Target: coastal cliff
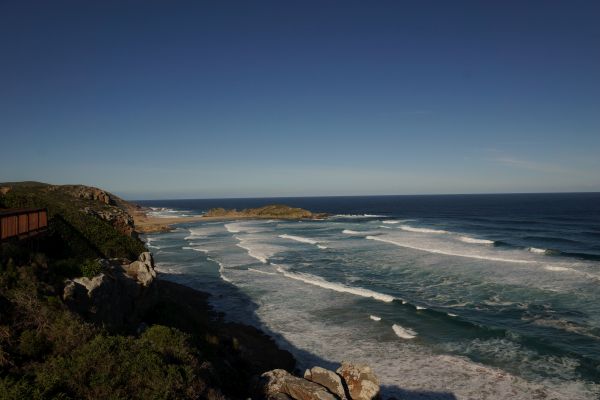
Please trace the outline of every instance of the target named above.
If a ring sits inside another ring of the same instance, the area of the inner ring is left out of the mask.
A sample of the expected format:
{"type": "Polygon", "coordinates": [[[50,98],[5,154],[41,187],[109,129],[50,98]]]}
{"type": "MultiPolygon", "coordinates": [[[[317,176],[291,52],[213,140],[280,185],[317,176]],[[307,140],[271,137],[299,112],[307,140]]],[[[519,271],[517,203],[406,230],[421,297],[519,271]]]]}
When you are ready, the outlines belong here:
{"type": "MultiPolygon", "coordinates": [[[[14,240],[0,244],[0,399],[95,399],[99,398],[132,399],[160,398],[171,399],[228,399],[256,398],[309,400],[314,399],[369,400],[378,394],[378,381],[366,366],[343,365],[335,372],[316,367],[297,377],[295,361],[290,353],[277,347],[273,339],[254,327],[224,321],[222,316],[212,310],[208,302],[209,295],[164,279],[156,272],[153,258],[137,236],[134,220],[129,211],[139,208],[101,189],[79,185],[61,186],[28,182],[0,184],[0,208],[48,207],[49,228],[45,235],[22,241],[14,240]]],[[[282,206],[273,206],[257,211],[241,211],[245,217],[316,218],[314,213],[282,206]]]]}

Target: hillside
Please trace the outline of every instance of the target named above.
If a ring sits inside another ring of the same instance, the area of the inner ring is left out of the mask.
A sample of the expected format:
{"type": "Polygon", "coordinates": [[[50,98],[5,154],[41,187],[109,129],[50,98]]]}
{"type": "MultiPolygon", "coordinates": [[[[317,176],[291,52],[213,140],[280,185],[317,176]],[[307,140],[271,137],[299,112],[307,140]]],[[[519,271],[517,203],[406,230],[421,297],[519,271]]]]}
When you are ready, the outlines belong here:
{"type": "Polygon", "coordinates": [[[48,207],[50,227],[45,235],[21,241],[15,240],[0,243],[0,399],[217,399],[250,397],[259,375],[273,368],[293,369],[295,363],[290,354],[277,348],[273,341],[255,328],[223,322],[208,306],[208,295],[157,277],[152,256],[138,238],[128,208],[134,206],[101,189],[78,185],[57,186],[33,182],[0,184],[0,208],[48,207]]]}

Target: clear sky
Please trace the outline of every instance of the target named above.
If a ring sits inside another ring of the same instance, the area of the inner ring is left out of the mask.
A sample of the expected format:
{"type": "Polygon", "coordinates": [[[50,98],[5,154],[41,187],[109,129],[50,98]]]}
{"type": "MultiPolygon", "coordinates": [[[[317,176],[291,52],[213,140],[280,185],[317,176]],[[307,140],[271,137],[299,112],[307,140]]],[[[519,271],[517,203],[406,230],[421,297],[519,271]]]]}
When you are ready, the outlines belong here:
{"type": "Polygon", "coordinates": [[[96,185],[130,198],[167,198],[381,194],[600,191],[600,1],[238,1],[50,1],[0,0],[0,181],[30,180],[96,185]]]}

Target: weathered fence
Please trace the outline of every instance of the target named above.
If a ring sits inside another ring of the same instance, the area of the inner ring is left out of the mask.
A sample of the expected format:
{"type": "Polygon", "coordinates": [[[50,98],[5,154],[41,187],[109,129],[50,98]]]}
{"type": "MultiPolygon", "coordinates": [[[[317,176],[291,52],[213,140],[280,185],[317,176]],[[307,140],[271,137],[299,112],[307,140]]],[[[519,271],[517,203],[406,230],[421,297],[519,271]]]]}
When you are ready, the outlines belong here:
{"type": "Polygon", "coordinates": [[[7,210],[0,210],[0,241],[15,237],[21,239],[36,235],[46,230],[48,226],[48,218],[46,209],[11,209],[7,210]]]}

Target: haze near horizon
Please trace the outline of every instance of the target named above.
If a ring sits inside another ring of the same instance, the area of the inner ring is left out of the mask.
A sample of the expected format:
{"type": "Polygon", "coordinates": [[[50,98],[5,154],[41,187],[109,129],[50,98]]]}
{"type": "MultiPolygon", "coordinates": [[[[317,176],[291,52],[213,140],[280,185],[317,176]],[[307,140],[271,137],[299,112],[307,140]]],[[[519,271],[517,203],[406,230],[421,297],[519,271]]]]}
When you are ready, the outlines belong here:
{"type": "Polygon", "coordinates": [[[32,180],[53,183],[78,183],[99,186],[130,199],[468,193],[600,191],[600,24],[600,4],[592,1],[558,2],[371,2],[159,2],[115,1],[93,2],[60,1],[50,2],[10,1],[0,4],[0,128],[1,136],[0,181],[32,180]]]}

